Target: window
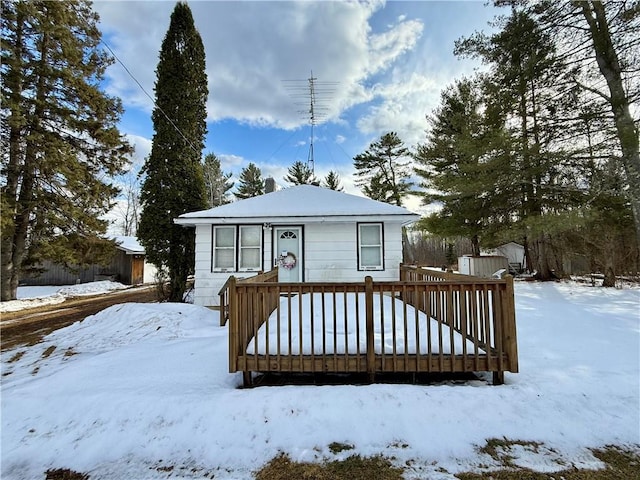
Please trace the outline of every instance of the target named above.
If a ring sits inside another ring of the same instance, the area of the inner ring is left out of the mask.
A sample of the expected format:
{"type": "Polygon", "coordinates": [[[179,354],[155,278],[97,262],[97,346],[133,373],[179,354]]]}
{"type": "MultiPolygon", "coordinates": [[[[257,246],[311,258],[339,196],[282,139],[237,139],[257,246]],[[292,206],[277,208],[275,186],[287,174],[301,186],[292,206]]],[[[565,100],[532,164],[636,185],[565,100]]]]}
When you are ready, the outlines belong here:
{"type": "Polygon", "coordinates": [[[240,226],[239,229],[240,234],[239,249],[239,271],[248,271],[261,270],[261,254],[262,248],[261,244],[262,230],[261,226],[240,226]]]}
{"type": "Polygon", "coordinates": [[[383,237],[382,224],[378,223],[372,224],[358,224],[358,270],[384,270],[383,257],[383,237]]]}
{"type": "Polygon", "coordinates": [[[212,272],[258,271],[262,269],[262,226],[252,225],[241,226],[213,226],[213,251],[212,272]]]}
{"type": "Polygon", "coordinates": [[[236,233],[236,228],[232,226],[213,226],[213,271],[235,271],[235,261],[236,257],[235,253],[236,233]]]}

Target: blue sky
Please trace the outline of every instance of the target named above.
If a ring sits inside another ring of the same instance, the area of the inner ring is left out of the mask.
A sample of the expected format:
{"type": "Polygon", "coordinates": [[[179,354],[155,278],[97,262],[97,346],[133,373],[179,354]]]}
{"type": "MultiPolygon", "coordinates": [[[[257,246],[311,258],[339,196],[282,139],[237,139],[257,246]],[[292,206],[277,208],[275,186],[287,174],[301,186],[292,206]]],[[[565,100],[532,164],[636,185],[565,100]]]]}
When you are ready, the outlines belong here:
{"type": "MultiPolygon", "coordinates": [[[[294,1],[190,1],[189,5],[205,46],[209,86],[208,113],[208,132],[205,153],[213,152],[221,159],[223,169],[236,177],[251,161],[261,167],[264,177],[272,175],[280,186],[287,186],[283,179],[288,167],[297,160],[306,161],[308,157],[310,133],[309,124],[284,80],[305,80],[312,74],[321,82],[337,82],[333,93],[324,97],[322,103],[327,109],[323,123],[316,127],[314,137],[315,169],[317,177],[324,177],[331,170],[337,170],[347,193],[360,194],[354,183],[352,158],[387,131],[396,131],[410,148],[423,141],[428,125],[425,118],[438,104],[441,90],[458,78],[481,66],[477,61],[453,57],[454,40],[480,30],[490,31],[488,23],[499,11],[481,1],[362,2],[294,1]]],[[[159,51],[175,1],[95,1],[94,8],[100,15],[104,40],[152,97],[159,51]]],[[[150,149],[153,126],[151,120],[152,102],[118,62],[107,70],[107,92],[121,98],[125,109],[120,127],[136,147],[134,167],[139,168],[150,149]]],[[[416,212],[421,204],[416,198],[406,205],[416,212]]]]}

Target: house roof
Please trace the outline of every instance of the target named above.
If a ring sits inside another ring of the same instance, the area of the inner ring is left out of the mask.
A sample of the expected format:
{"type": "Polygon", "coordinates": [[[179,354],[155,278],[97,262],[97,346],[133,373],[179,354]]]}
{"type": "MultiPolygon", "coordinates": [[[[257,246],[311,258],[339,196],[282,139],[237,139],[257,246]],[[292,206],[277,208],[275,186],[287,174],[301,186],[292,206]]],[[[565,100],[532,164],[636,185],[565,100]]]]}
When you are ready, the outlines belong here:
{"type": "Polygon", "coordinates": [[[132,236],[114,236],[113,238],[116,242],[118,248],[122,250],[128,254],[145,254],[145,250],[143,246],[139,242],[137,238],[132,236]]]}
{"type": "Polygon", "coordinates": [[[251,221],[267,221],[272,222],[286,219],[288,221],[294,218],[300,219],[304,218],[306,222],[329,221],[354,221],[354,217],[365,219],[373,217],[384,220],[393,220],[409,223],[419,220],[419,216],[402,207],[396,206],[366,198],[311,185],[300,185],[206,210],[182,214],[175,222],[186,226],[207,223],[247,223],[251,221]]]}

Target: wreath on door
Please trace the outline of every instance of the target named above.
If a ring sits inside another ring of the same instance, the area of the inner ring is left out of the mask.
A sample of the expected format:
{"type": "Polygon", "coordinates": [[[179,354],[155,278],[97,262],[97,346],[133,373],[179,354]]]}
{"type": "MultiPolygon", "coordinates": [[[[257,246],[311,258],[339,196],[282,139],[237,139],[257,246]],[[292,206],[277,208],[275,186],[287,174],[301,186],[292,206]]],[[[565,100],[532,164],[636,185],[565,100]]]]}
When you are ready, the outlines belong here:
{"type": "Polygon", "coordinates": [[[293,269],[296,266],[297,262],[296,256],[293,253],[289,252],[285,255],[280,255],[278,263],[279,267],[289,270],[293,269]]]}

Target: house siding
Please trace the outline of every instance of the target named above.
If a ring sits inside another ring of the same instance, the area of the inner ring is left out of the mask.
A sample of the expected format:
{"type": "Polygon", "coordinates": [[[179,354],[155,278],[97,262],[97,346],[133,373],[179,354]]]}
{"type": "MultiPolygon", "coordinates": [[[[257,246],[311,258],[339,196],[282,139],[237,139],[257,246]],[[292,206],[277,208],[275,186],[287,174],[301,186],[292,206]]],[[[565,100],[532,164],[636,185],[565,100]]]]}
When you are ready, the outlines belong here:
{"type": "Polygon", "coordinates": [[[353,223],[332,223],[308,224],[305,229],[305,280],[311,282],[315,281],[324,282],[328,281],[345,282],[363,281],[365,276],[370,275],[375,280],[382,281],[399,279],[398,267],[402,260],[402,246],[401,223],[384,222],[384,270],[358,271],[357,223],[353,223]]]}
{"type": "MultiPolygon", "coordinates": [[[[252,276],[257,272],[212,272],[212,250],[213,229],[211,224],[196,225],[195,266],[195,275],[194,304],[204,306],[219,306],[219,298],[218,293],[231,274],[238,278],[244,278],[252,276]]],[[[268,271],[272,269],[271,248],[271,236],[269,231],[263,230],[263,249],[262,254],[263,266],[263,270],[268,271]]]]}
{"type": "MultiPolygon", "coordinates": [[[[384,270],[358,271],[357,222],[323,222],[304,224],[303,254],[304,279],[308,282],[361,282],[368,274],[378,281],[393,281],[399,279],[399,265],[402,260],[402,243],[401,222],[384,222],[384,270]]],[[[212,224],[196,226],[196,264],[194,304],[206,306],[219,306],[218,293],[230,275],[243,278],[255,275],[255,272],[212,272],[212,224]]],[[[273,248],[273,228],[279,225],[273,224],[271,229],[263,229],[263,270],[268,271],[272,269],[276,253],[273,248]]]]}

